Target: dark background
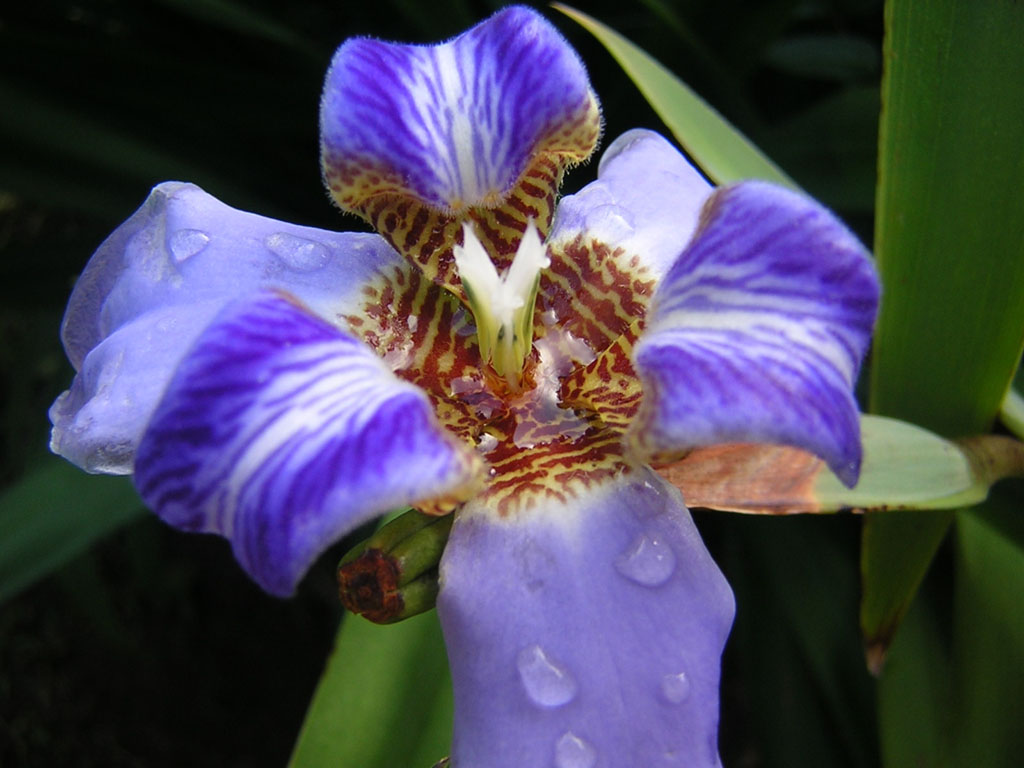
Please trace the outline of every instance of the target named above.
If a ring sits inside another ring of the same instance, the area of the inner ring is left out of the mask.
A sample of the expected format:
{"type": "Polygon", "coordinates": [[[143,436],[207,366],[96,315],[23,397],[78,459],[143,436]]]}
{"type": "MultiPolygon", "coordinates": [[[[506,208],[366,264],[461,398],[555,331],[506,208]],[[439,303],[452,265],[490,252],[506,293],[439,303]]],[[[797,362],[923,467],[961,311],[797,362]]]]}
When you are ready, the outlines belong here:
{"type": "MultiPolygon", "coordinates": [[[[244,0],[47,0],[4,4],[0,18],[0,488],[48,462],[46,409],[73,376],[57,340],[60,318],[73,281],[101,239],[138,206],[154,184],[167,179],[191,180],[233,206],[305,224],[338,229],[361,228],[360,222],[333,209],[319,183],[317,117],[320,86],[332,50],[349,35],[368,35],[410,42],[431,42],[457,34],[503,4],[465,0],[345,2],[244,0]]],[[[322,558],[291,602],[266,597],[241,574],[223,540],[175,533],[150,517],[143,517],[0,606],[0,766],[283,766],[342,613],[334,599],[332,565],[341,546],[322,558]]],[[[882,33],[881,0],[649,0],[579,4],[581,8],[642,45],[736,123],[798,181],[836,210],[870,243],[882,33]]],[[[721,740],[723,759],[730,768],[762,766],[870,766],[878,764],[873,683],[864,670],[857,626],[857,519],[756,519],[697,512],[698,524],[736,591],[739,613],[726,656],[721,740]]],[[[607,140],[634,126],[664,128],[605,50],[558,12],[539,6],[581,52],[604,107],[607,140]]],[[[569,177],[568,191],[591,180],[593,163],[569,177]]]]}

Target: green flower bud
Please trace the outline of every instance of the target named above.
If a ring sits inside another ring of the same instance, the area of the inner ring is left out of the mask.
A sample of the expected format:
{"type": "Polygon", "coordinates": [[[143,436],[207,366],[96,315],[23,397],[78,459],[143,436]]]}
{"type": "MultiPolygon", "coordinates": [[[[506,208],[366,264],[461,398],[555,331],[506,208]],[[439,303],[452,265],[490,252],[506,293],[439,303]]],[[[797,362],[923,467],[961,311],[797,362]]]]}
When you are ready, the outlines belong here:
{"type": "Polygon", "coordinates": [[[347,609],[378,624],[394,623],[434,608],[438,591],[438,565],[453,523],[453,515],[433,516],[410,510],[384,526],[368,539],[350,550],[339,563],[337,574],[341,601],[347,609]]]}

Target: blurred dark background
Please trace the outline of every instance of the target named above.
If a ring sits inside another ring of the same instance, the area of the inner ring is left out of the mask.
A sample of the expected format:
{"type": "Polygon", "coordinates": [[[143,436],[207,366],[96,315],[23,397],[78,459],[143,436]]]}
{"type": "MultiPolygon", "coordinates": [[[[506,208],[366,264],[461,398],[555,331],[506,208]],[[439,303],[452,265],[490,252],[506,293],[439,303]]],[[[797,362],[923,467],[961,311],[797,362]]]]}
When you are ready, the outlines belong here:
{"type": "MultiPolygon", "coordinates": [[[[0,485],[11,488],[49,464],[47,408],[73,376],[57,340],[60,318],[73,281],[103,237],[138,206],[154,184],[167,179],[191,180],[233,206],[306,224],[338,229],[362,228],[360,222],[333,209],[319,183],[317,117],[321,81],[332,50],[346,37],[361,34],[416,43],[445,39],[489,15],[503,3],[465,0],[347,2],[244,0],[45,0],[4,4],[0,17],[0,485]]],[[[0,607],[0,766],[280,766],[285,763],[341,614],[334,597],[332,565],[342,544],[322,559],[291,602],[266,597],[241,574],[223,540],[174,533],[149,516],[142,515],[36,583],[22,587],[0,607]]],[[[882,27],[882,0],[607,0],[578,6],[646,48],[746,132],[801,184],[839,212],[869,243],[872,223],[882,27]]],[[[769,520],[697,512],[698,523],[737,593],[739,615],[726,657],[721,744],[728,766],[870,766],[878,764],[873,684],[864,670],[856,623],[858,522],[849,518],[769,520]]],[[[581,52],[604,107],[607,140],[634,126],[664,128],[605,50],[558,12],[539,6],[581,52]]],[[[593,178],[594,163],[568,178],[569,192],[593,178]]],[[[0,518],[0,538],[17,533],[0,518]]]]}

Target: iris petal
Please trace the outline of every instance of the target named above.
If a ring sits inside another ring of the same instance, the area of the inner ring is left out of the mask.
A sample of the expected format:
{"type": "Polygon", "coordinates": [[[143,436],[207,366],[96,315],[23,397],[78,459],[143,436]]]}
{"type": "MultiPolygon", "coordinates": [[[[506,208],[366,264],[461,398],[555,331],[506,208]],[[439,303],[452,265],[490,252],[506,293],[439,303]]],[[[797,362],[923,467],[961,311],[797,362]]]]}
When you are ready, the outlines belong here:
{"type": "Polygon", "coordinates": [[[149,419],[187,347],[211,321],[222,307],[220,300],[192,304],[185,311],[179,306],[157,307],[114,330],[86,355],[69,389],[56,400],[48,413],[52,422],[51,450],[92,473],[127,474],[132,472],[138,443],[149,419]]]}
{"type": "Polygon", "coordinates": [[[598,486],[566,506],[554,502],[512,519],[498,519],[469,505],[460,513],[442,562],[439,610],[451,664],[455,694],[453,764],[483,768],[622,766],[709,768],[718,765],[717,738],[719,665],[722,651],[734,614],[733,594],[707,552],[677,492],[644,469],[598,486]]]}
{"type": "Polygon", "coordinates": [[[359,210],[368,198],[380,194],[406,195],[442,211],[458,211],[470,206],[495,206],[507,196],[534,156],[547,154],[576,163],[590,155],[601,128],[598,108],[580,59],[559,33],[536,12],[515,6],[501,12],[449,42],[431,47],[391,44],[369,39],[352,39],[338,49],[328,73],[321,108],[322,153],[325,178],[339,204],[347,210],[359,210]]]}
{"type": "Polygon", "coordinates": [[[554,253],[562,250],[565,244],[580,236],[600,242],[611,250],[622,249],[626,258],[638,256],[641,263],[654,278],[662,277],[687,244],[696,229],[701,208],[714,189],[689,162],[662,136],[646,129],[634,129],[618,137],[603,153],[598,170],[598,179],[560,202],[548,242],[554,253]]]}
{"type": "Polygon", "coordinates": [[[92,472],[130,473],[141,432],[179,361],[208,322],[228,301],[262,288],[281,288],[291,293],[325,316],[354,313],[361,304],[360,289],[386,267],[405,264],[379,236],[350,233],[341,234],[293,225],[230,208],[193,185],[173,182],[157,186],[142,207],[99,247],[76,284],[63,321],[62,333],[66,351],[78,373],[70,391],[61,396],[50,412],[54,424],[52,449],[92,472]]]}
{"type": "Polygon", "coordinates": [[[878,302],[878,281],[870,259],[862,245],[832,214],[810,199],[764,182],[746,182],[716,191],[705,208],[699,232],[659,284],[647,320],[647,329],[635,349],[634,361],[644,386],[644,402],[632,431],[637,445],[648,455],[660,456],[707,444],[731,442],[768,442],[794,445],[818,454],[849,485],[857,480],[861,457],[857,405],[850,393],[870,337],[878,302]]]}
{"type": "Polygon", "coordinates": [[[419,389],[396,378],[365,345],[277,293],[231,303],[204,332],[179,367],[140,444],[136,464],[136,484],[146,504],[171,525],[187,530],[217,532],[229,538],[239,562],[266,591],[287,596],[317,555],[346,532],[392,508],[443,499],[462,500],[473,488],[479,461],[436,424],[428,399],[419,389]]]}
{"type": "MultiPolygon", "coordinates": [[[[598,390],[609,391],[606,371],[611,370],[636,378],[628,364],[628,354],[657,283],[687,244],[697,226],[699,211],[713,189],[689,162],[659,134],[638,128],[622,135],[609,146],[601,160],[598,180],[560,202],[547,244],[552,266],[542,274],[537,302],[543,312],[552,313],[562,328],[580,338],[599,356],[627,352],[626,358],[609,366],[606,359],[593,365],[600,373],[592,383],[598,390]]],[[[585,398],[578,405],[590,407],[585,398]]]]}

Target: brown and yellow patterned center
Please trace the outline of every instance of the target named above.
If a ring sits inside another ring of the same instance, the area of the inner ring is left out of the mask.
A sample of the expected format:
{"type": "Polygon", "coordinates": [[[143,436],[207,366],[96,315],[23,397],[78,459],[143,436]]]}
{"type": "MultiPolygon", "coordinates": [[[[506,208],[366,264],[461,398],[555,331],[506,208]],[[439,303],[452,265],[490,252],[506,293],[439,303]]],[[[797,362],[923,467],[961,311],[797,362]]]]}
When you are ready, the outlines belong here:
{"type": "Polygon", "coordinates": [[[457,214],[439,211],[407,195],[393,194],[378,194],[367,199],[355,209],[400,253],[427,276],[460,298],[464,298],[461,283],[456,273],[453,250],[456,244],[462,244],[462,222],[468,220],[474,223],[474,229],[500,272],[509,266],[529,221],[533,220],[543,238],[547,235],[553,216],[557,191],[563,174],[564,166],[558,159],[548,156],[538,156],[529,166],[506,199],[496,206],[472,206],[457,214]]]}
{"type": "Polygon", "coordinates": [[[399,376],[421,387],[431,399],[440,422],[461,439],[475,446],[489,465],[483,501],[504,516],[536,504],[541,497],[565,500],[629,466],[621,441],[626,426],[639,405],[640,390],[628,359],[641,323],[654,284],[636,260],[581,237],[551,254],[552,266],[542,274],[534,324],[536,344],[526,364],[521,391],[515,392],[480,359],[472,316],[458,298],[411,264],[395,268],[364,289],[365,300],[362,310],[344,318],[352,329],[374,348],[399,376]]]}

